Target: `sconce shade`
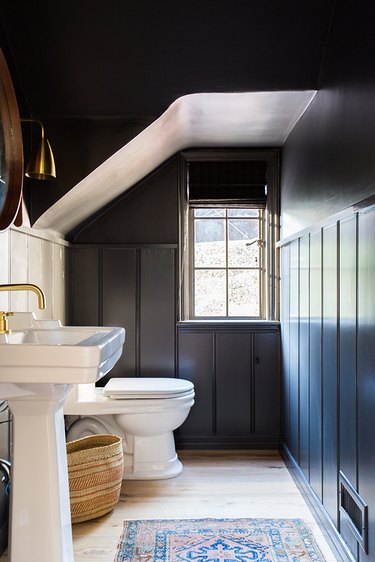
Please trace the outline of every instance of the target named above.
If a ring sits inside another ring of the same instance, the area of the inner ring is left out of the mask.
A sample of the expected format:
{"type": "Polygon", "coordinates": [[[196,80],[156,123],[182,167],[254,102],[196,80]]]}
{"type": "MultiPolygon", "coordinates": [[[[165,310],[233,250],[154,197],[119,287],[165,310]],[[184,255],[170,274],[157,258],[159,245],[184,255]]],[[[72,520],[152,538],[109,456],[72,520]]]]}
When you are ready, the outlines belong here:
{"type": "Polygon", "coordinates": [[[41,180],[52,179],[56,178],[56,171],[54,157],[49,141],[42,136],[40,143],[36,146],[31,155],[26,168],[25,175],[30,178],[41,180]]]}

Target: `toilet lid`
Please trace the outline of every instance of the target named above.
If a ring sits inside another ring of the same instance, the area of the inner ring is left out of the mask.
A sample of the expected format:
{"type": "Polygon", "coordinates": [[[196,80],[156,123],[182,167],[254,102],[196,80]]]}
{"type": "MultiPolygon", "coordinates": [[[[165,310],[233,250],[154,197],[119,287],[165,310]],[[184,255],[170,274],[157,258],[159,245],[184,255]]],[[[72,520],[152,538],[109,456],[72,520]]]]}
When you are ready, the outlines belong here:
{"type": "Polygon", "coordinates": [[[103,395],[113,398],[124,399],[171,398],[190,393],[194,389],[194,385],[189,381],[181,379],[171,378],[153,378],[111,378],[103,388],[103,395]]]}

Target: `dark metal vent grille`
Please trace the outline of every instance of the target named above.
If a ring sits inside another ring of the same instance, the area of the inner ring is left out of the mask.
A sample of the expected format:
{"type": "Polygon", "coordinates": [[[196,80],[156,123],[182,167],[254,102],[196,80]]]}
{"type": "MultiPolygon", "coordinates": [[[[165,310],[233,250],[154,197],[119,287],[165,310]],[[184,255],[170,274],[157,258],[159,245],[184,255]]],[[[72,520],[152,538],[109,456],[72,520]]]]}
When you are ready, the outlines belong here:
{"type": "Polygon", "coordinates": [[[368,509],[366,504],[342,472],[340,472],[340,511],[341,515],[345,520],[349,528],[360,545],[367,554],[368,551],[368,542],[367,538],[368,528],[368,509]]]}

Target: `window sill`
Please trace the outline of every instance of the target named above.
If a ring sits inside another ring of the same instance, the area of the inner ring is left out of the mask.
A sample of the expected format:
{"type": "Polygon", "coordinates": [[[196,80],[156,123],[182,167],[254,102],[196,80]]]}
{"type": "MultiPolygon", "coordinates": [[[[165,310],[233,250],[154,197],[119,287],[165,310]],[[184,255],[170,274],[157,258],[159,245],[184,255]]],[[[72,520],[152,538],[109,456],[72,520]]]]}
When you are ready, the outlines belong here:
{"type": "Polygon", "coordinates": [[[280,322],[276,321],[262,320],[219,320],[215,319],[211,320],[206,319],[202,320],[197,320],[177,321],[177,328],[178,332],[210,332],[214,331],[237,332],[241,331],[244,332],[270,331],[279,332],[280,328],[280,322]]]}

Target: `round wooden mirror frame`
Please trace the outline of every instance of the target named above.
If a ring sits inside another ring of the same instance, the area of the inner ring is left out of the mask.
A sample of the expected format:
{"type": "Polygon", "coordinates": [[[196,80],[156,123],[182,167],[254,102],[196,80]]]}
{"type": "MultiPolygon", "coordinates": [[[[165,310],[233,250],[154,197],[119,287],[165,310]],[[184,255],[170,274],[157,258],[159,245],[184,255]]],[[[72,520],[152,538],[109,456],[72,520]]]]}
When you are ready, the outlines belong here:
{"type": "Polygon", "coordinates": [[[23,149],[20,117],[15,93],[7,64],[0,48],[0,127],[2,128],[4,149],[4,159],[0,155],[0,177],[2,180],[3,197],[0,197],[0,231],[4,230],[14,222],[18,227],[22,222],[22,209],[21,205],[22,197],[23,175],[23,149]],[[1,169],[5,163],[5,170],[1,169]]]}

